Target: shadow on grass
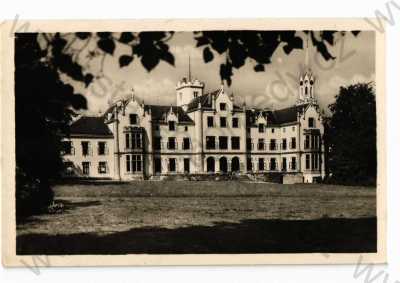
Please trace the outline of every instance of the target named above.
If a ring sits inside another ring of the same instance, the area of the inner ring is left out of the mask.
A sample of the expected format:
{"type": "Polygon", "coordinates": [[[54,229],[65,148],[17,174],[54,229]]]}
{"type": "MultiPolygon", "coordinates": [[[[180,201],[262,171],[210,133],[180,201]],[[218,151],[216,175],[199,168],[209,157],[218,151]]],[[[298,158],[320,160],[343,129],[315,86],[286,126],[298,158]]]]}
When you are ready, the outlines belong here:
{"type": "Polygon", "coordinates": [[[60,204],[64,205],[64,210],[72,210],[78,208],[83,208],[88,207],[101,205],[102,203],[99,201],[89,201],[77,202],[73,202],[66,200],[57,200],[56,202],[60,204]]]}
{"type": "Polygon", "coordinates": [[[377,223],[376,218],[344,219],[327,219],[313,220],[266,220],[262,219],[246,220],[239,223],[229,223],[225,222],[217,223],[213,226],[195,226],[183,228],[169,229],[154,227],[145,227],[104,235],[99,235],[92,233],[64,235],[30,234],[17,236],[17,254],[21,255],[38,254],[50,254],[54,255],[69,254],[140,254],[144,253],[153,254],[174,254],[235,253],[347,253],[376,252],[377,230],[377,223]]]}

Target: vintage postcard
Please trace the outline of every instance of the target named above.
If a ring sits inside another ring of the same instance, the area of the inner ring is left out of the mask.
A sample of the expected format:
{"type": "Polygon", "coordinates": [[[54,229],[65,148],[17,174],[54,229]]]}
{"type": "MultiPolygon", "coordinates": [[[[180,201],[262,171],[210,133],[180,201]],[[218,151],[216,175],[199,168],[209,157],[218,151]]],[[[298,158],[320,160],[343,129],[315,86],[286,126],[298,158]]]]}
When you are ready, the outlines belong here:
{"type": "Polygon", "coordinates": [[[10,20],[1,26],[2,188],[2,257],[4,266],[28,266],[34,264],[50,266],[278,264],[301,264],[382,263],[386,261],[386,227],[384,31],[377,29],[373,19],[294,19],[220,20],[53,21],[10,20]]]}

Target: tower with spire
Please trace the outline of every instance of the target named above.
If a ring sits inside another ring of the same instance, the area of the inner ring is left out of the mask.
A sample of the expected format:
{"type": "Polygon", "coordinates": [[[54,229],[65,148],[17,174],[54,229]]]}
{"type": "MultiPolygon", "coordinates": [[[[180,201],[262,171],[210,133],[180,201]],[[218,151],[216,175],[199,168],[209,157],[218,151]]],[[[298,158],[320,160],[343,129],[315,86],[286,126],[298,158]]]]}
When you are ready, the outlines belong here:
{"type": "Polygon", "coordinates": [[[204,85],[205,84],[201,82],[197,79],[192,79],[190,56],[189,55],[188,66],[188,77],[185,77],[180,80],[177,84],[176,89],[176,94],[177,106],[180,106],[184,107],[188,105],[192,100],[202,95],[203,95],[204,85]]]}
{"type": "Polygon", "coordinates": [[[305,63],[305,67],[303,72],[300,76],[299,81],[299,95],[298,99],[296,103],[297,105],[312,104],[316,104],[317,102],[315,98],[314,92],[315,84],[315,77],[312,72],[309,61],[309,56],[308,35],[307,33],[306,46],[305,63]]]}

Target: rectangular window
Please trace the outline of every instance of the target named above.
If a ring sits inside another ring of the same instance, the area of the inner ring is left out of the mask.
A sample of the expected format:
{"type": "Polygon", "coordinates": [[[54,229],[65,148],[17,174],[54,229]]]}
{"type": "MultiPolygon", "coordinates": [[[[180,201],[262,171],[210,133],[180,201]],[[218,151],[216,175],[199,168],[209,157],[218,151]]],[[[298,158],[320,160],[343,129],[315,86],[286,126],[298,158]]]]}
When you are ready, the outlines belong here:
{"type": "Polygon", "coordinates": [[[98,142],[98,155],[105,155],[106,153],[106,142],[98,142]]]}
{"type": "Polygon", "coordinates": [[[206,139],[206,149],[215,149],[215,137],[213,136],[207,136],[206,139]]]}
{"type": "Polygon", "coordinates": [[[138,123],[138,115],[136,114],[130,114],[129,116],[130,124],[133,125],[137,125],[138,123]]]}
{"type": "Polygon", "coordinates": [[[287,148],[287,142],[286,138],[284,139],[282,139],[282,150],[286,150],[287,148]]]}
{"type": "Polygon", "coordinates": [[[318,170],[319,168],[319,155],[317,153],[313,153],[311,156],[311,165],[313,170],[318,170]]]}
{"type": "Polygon", "coordinates": [[[228,149],[228,137],[224,136],[220,136],[219,139],[219,149],[223,149],[222,150],[228,149]]]}
{"type": "Polygon", "coordinates": [[[131,156],[132,160],[131,166],[132,172],[141,172],[142,170],[142,156],[140,155],[133,155],[131,156]]]}
{"type": "Polygon", "coordinates": [[[258,147],[257,145],[258,150],[264,150],[264,148],[265,144],[264,139],[258,139],[258,147]]]}
{"type": "Polygon", "coordinates": [[[310,155],[308,154],[306,154],[306,169],[310,169],[310,155]]]}
{"type": "Polygon", "coordinates": [[[270,150],[276,150],[276,140],[275,139],[271,139],[270,144],[270,150]]]}
{"type": "Polygon", "coordinates": [[[161,137],[155,137],[154,141],[154,145],[153,146],[155,150],[160,150],[161,148],[161,137]]]}
{"type": "Polygon", "coordinates": [[[194,98],[197,98],[199,93],[198,91],[194,91],[193,94],[194,94],[194,98]]]}
{"type": "Polygon", "coordinates": [[[130,135],[131,134],[127,133],[125,135],[125,145],[126,149],[130,149],[130,135]]]}
{"type": "Polygon", "coordinates": [[[214,119],[213,118],[215,117],[209,116],[207,118],[207,125],[210,129],[210,127],[214,127],[214,119]]]}
{"type": "Polygon", "coordinates": [[[141,149],[142,147],[142,134],[137,132],[133,132],[135,133],[131,133],[131,145],[132,149],[141,149]]]}
{"type": "Polygon", "coordinates": [[[63,141],[62,144],[62,153],[65,155],[71,155],[73,154],[73,150],[72,141],[63,141]]]}
{"type": "Polygon", "coordinates": [[[82,155],[86,156],[90,154],[89,147],[89,142],[87,141],[83,141],[81,142],[82,148],[82,155]]]}
{"type": "Polygon", "coordinates": [[[189,137],[185,137],[184,139],[183,137],[183,150],[189,150],[190,148],[190,139],[189,137]]]}
{"type": "Polygon", "coordinates": [[[131,160],[130,156],[131,157],[130,155],[126,155],[126,170],[127,172],[131,172],[131,160]]]}
{"type": "Polygon", "coordinates": [[[107,163],[103,161],[101,161],[100,163],[99,161],[98,168],[98,173],[101,174],[106,174],[107,172],[107,163]]]}
{"type": "Polygon", "coordinates": [[[175,121],[168,121],[169,131],[175,131],[175,121]]]}
{"type": "Polygon", "coordinates": [[[127,155],[126,158],[126,166],[127,172],[131,172],[133,173],[142,171],[142,156],[140,155],[127,155]]]}
{"type": "Polygon", "coordinates": [[[264,171],[264,158],[259,158],[258,163],[258,170],[260,171],[264,171]]]}
{"type": "Polygon", "coordinates": [[[225,111],[226,109],[226,103],[220,103],[220,109],[221,111],[225,111]]]}
{"type": "Polygon", "coordinates": [[[90,173],[90,162],[82,162],[82,170],[84,175],[89,175],[90,173]]]}
{"type": "Polygon", "coordinates": [[[310,128],[314,128],[315,126],[315,122],[314,118],[310,117],[309,119],[308,117],[308,127],[310,128]]]}
{"type": "Polygon", "coordinates": [[[271,128],[271,133],[274,133],[275,131],[275,129],[273,128],[271,128]]]}
{"type": "Polygon", "coordinates": [[[296,157],[292,157],[291,165],[291,169],[294,170],[296,170],[297,166],[296,161],[296,157]]]}
{"type": "Polygon", "coordinates": [[[259,124],[258,127],[258,132],[260,133],[264,133],[264,128],[265,128],[264,124],[259,124]]]}
{"type": "Polygon", "coordinates": [[[227,127],[227,122],[226,117],[220,117],[220,127],[225,128],[227,127]]]}
{"type": "Polygon", "coordinates": [[[171,172],[175,172],[176,170],[176,159],[174,158],[169,158],[169,171],[171,172]]]}
{"type": "Polygon", "coordinates": [[[238,128],[239,126],[239,118],[235,117],[233,117],[232,120],[232,127],[234,128],[238,128]]]}
{"type": "Polygon", "coordinates": [[[294,137],[292,138],[291,139],[291,149],[295,149],[296,147],[296,138],[294,137]]]}
{"type": "Polygon", "coordinates": [[[233,150],[237,150],[240,149],[240,137],[231,137],[231,146],[233,150]]]}
{"type": "Polygon", "coordinates": [[[184,172],[186,173],[190,173],[190,159],[188,158],[184,158],[184,172]]]}
{"type": "Polygon", "coordinates": [[[270,169],[271,171],[275,171],[276,169],[276,159],[275,158],[271,158],[270,161],[270,169]]]}
{"type": "Polygon", "coordinates": [[[305,149],[309,149],[310,147],[310,136],[308,135],[306,135],[305,144],[305,149]]]}
{"type": "Polygon", "coordinates": [[[176,141],[175,137],[169,137],[168,140],[168,148],[169,150],[173,150],[176,149],[176,141]]]}
{"type": "Polygon", "coordinates": [[[282,160],[282,169],[281,167],[282,171],[286,171],[287,169],[287,161],[286,157],[283,157],[282,160]]]}

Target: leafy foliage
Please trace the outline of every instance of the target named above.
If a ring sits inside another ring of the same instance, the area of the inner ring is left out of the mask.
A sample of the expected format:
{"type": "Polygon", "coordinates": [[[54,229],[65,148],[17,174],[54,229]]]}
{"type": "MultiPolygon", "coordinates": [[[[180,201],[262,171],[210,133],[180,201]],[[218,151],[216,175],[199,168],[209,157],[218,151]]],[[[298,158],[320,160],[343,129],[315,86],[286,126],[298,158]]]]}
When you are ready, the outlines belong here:
{"type": "MultiPolygon", "coordinates": [[[[330,49],[335,43],[335,38],[339,36],[345,36],[345,32],[335,31],[303,31],[303,37],[298,31],[265,31],[247,30],[243,31],[232,30],[228,31],[200,31],[194,32],[194,38],[196,42],[196,47],[203,48],[203,59],[206,64],[215,60],[215,53],[226,57],[225,61],[220,64],[220,76],[222,81],[226,81],[228,85],[231,85],[235,69],[239,69],[249,60],[254,62],[254,72],[260,72],[265,71],[267,65],[271,63],[273,55],[280,47],[287,56],[297,49],[305,49],[304,38],[309,37],[312,44],[325,60],[331,60],[335,59],[330,49]]],[[[118,57],[119,66],[124,67],[133,62],[135,57],[139,58],[141,63],[146,70],[150,72],[162,61],[174,66],[175,59],[169,48],[168,42],[173,36],[175,32],[124,32],[120,33],[102,32],[93,33],[79,32],[75,34],[77,39],[87,42],[94,40],[98,49],[92,53],[112,56],[119,45],[127,47],[130,53],[118,57]]],[[[76,61],[69,61],[69,57],[60,56],[59,67],[64,66],[61,71],[71,76],[75,80],[82,81],[89,85],[94,76],[90,77],[85,76],[84,71],[76,61]]],[[[50,45],[57,45],[56,52],[65,52],[67,41],[60,39],[58,34],[50,45]]],[[[360,31],[352,31],[353,36],[357,36],[360,31]]]]}
{"type": "Polygon", "coordinates": [[[324,138],[327,149],[329,170],[331,174],[331,181],[344,184],[376,184],[377,164],[376,131],[376,107],[374,90],[370,84],[356,84],[345,87],[341,87],[335,102],[329,106],[333,116],[326,123],[326,134],[324,138]]]}
{"type": "MultiPolygon", "coordinates": [[[[37,39],[38,34],[17,34],[15,40],[15,113],[17,182],[16,191],[17,216],[38,212],[52,200],[52,194],[50,180],[59,176],[59,172],[64,168],[60,154],[62,136],[68,134],[69,124],[74,114],[74,109],[86,108],[86,101],[84,97],[74,93],[73,87],[64,83],[60,80],[58,70],[52,66],[59,64],[61,70],[65,70],[63,63],[69,64],[73,61],[60,51],[66,43],[60,38],[55,36],[53,48],[54,56],[51,62],[44,63],[43,59],[47,55],[39,46],[37,39]]],[[[81,69],[77,70],[72,69],[72,74],[79,73],[81,69]]]]}

